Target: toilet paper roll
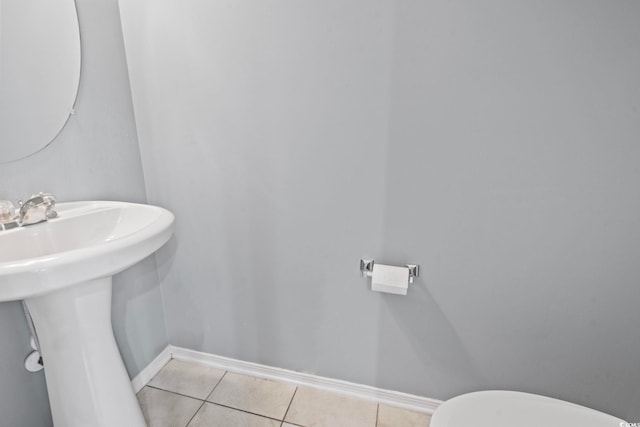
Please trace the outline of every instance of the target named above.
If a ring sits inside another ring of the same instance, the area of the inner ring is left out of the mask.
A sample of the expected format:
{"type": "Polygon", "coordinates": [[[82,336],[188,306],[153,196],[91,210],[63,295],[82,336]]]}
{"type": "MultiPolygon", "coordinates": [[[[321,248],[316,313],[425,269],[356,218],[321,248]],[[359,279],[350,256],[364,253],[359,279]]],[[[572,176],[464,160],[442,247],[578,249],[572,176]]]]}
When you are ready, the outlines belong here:
{"type": "Polygon", "coordinates": [[[403,295],[407,294],[409,275],[409,269],[405,267],[390,266],[386,265],[374,264],[372,274],[372,290],[375,291],[403,295]]]}

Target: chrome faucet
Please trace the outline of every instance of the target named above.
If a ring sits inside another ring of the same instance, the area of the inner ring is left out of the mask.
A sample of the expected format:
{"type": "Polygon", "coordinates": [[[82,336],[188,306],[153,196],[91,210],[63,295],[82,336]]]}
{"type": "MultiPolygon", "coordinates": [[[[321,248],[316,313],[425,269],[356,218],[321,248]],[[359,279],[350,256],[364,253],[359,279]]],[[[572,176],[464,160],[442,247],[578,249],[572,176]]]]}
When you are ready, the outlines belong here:
{"type": "Polygon", "coordinates": [[[18,201],[20,208],[18,213],[17,220],[20,226],[24,226],[46,221],[57,216],[55,209],[56,198],[50,193],[41,193],[33,195],[26,202],[18,201]]]}

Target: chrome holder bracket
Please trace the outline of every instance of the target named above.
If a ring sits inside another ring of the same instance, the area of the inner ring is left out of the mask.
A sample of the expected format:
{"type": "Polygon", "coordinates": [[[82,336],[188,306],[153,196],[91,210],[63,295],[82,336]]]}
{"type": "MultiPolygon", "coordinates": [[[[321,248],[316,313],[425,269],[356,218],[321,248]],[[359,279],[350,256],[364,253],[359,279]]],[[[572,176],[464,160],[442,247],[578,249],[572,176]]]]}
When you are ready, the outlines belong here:
{"type": "MultiPolygon", "coordinates": [[[[373,273],[373,268],[375,264],[375,261],[371,259],[360,259],[360,267],[361,277],[371,277],[373,273]]],[[[416,264],[406,264],[403,266],[409,269],[409,283],[413,283],[415,278],[419,277],[420,270],[420,266],[416,264]]]]}

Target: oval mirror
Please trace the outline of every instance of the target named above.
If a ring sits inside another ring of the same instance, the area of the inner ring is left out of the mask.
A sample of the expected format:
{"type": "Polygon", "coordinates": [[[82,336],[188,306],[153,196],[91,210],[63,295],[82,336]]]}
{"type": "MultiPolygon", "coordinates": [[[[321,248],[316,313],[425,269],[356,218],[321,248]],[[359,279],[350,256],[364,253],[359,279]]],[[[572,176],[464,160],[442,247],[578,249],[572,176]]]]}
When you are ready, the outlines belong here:
{"type": "Polygon", "coordinates": [[[73,110],[80,78],[80,35],[75,0],[0,0],[0,162],[14,161],[28,156],[47,146],[63,128],[73,110]]]}

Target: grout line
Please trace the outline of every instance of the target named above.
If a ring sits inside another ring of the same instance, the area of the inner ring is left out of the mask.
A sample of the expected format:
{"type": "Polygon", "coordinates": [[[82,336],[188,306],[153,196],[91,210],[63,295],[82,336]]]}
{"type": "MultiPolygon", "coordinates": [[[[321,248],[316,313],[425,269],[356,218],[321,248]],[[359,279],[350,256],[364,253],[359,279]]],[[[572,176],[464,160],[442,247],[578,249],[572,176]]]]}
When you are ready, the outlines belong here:
{"type": "Polygon", "coordinates": [[[195,417],[197,414],[202,408],[206,402],[207,401],[202,401],[201,405],[198,408],[190,418],[185,426],[186,427],[188,427],[191,422],[195,417]]]}
{"type": "Polygon", "coordinates": [[[296,386],[296,387],[290,401],[286,411],[285,412],[283,416],[282,423],[284,423],[287,415],[290,409],[294,398],[298,390],[298,386],[296,386]]]}
{"type": "Polygon", "coordinates": [[[156,386],[148,385],[144,386],[147,387],[166,392],[189,398],[195,400],[202,401],[206,401],[206,400],[189,395],[184,394],[182,393],[169,390],[156,386]]]}
{"type": "Polygon", "coordinates": [[[283,421],[276,418],[271,417],[256,413],[250,411],[237,408],[214,402],[208,401],[207,401],[203,403],[208,403],[214,405],[220,406],[229,409],[249,414],[275,421],[281,422],[282,423],[283,421]]]}
{"type": "Polygon", "coordinates": [[[379,413],[380,408],[380,404],[378,402],[376,405],[376,420],[374,426],[375,427],[379,426],[378,425],[379,413]]]}
{"type": "Polygon", "coordinates": [[[228,372],[229,371],[224,371],[223,375],[220,378],[216,383],[209,394],[205,397],[205,401],[210,401],[207,399],[209,399],[217,387],[222,381],[228,372]]]}

